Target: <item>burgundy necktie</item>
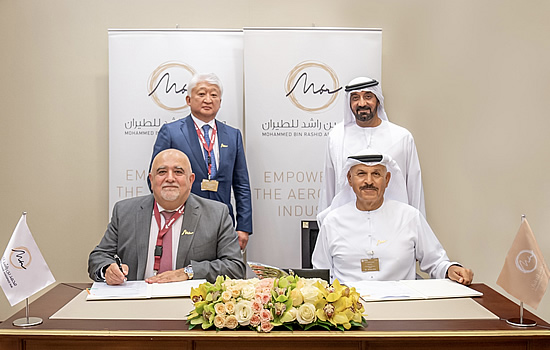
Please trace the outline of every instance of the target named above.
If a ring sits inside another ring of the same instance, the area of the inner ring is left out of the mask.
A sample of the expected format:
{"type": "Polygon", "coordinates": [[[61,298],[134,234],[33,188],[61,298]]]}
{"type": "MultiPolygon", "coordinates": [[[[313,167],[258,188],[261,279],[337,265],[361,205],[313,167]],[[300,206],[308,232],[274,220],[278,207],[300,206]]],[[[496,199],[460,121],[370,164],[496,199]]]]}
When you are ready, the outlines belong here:
{"type": "MultiPolygon", "coordinates": [[[[173,269],[172,266],[172,227],[170,227],[163,237],[162,244],[162,255],[160,259],[160,266],[158,272],[159,274],[166,271],[170,271],[173,269]]],[[[165,223],[169,222],[170,219],[175,212],[171,212],[163,211],[161,213],[165,219],[165,223]]]]}

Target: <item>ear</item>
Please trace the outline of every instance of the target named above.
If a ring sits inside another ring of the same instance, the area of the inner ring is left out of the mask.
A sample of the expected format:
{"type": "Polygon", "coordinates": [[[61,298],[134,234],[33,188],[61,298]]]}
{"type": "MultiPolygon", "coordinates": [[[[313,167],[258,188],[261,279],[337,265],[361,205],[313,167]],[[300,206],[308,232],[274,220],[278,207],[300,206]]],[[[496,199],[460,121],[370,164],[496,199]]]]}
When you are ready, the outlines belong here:
{"type": "Polygon", "coordinates": [[[189,177],[190,183],[190,185],[192,185],[195,179],[195,174],[193,173],[191,173],[189,177]]]}
{"type": "Polygon", "coordinates": [[[187,105],[190,105],[191,99],[189,95],[186,96],[186,101],[187,105]]]}
{"type": "Polygon", "coordinates": [[[348,171],[347,176],[348,183],[351,187],[352,186],[351,179],[351,171],[352,170],[348,171]]]}
{"type": "Polygon", "coordinates": [[[390,181],[391,175],[390,171],[389,173],[388,171],[386,174],[386,188],[387,188],[390,181]]]}

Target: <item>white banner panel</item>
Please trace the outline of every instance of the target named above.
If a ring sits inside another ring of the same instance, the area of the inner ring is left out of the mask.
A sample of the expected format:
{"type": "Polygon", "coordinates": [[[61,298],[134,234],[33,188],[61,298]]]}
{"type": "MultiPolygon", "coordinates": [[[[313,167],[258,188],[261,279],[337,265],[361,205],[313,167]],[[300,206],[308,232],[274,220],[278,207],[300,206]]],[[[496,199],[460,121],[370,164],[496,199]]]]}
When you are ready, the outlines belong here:
{"type": "Polygon", "coordinates": [[[245,136],[253,199],[254,233],[248,244],[248,260],[284,267],[301,268],[301,220],[315,220],[321,184],[327,136],[332,127],[343,119],[345,101],[344,86],[352,79],[358,76],[368,76],[381,81],[381,56],[382,30],[352,29],[294,29],[244,28],[245,94],[245,136]]]}
{"type": "Polygon", "coordinates": [[[190,112],[185,100],[187,93],[187,84],[194,73],[213,72],[219,76],[224,88],[221,107],[217,119],[242,130],[243,121],[243,32],[239,30],[181,30],[109,30],[109,128],[110,132],[109,187],[109,213],[117,200],[150,193],[146,181],[154,142],[161,125],[187,116],[190,112]]]}

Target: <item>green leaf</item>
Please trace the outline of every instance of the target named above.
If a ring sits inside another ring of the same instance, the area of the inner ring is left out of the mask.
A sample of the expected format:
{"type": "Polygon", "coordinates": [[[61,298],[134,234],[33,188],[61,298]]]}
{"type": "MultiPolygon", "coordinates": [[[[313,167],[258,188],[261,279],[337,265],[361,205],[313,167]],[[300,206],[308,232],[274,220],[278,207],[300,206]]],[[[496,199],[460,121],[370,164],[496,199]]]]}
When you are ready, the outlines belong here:
{"type": "Polygon", "coordinates": [[[293,323],[283,323],[282,325],[289,330],[292,331],[294,330],[292,324],[293,323]]]}

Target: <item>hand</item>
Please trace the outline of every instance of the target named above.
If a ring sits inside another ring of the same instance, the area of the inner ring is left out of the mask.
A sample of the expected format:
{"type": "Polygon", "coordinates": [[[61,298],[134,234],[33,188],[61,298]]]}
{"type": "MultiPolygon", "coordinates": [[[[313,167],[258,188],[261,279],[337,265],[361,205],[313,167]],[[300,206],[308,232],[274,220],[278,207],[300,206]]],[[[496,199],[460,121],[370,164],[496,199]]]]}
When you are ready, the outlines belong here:
{"type": "Polygon", "coordinates": [[[170,271],[166,271],[149,278],[145,279],[146,282],[150,284],[153,283],[162,283],[175,282],[184,281],[189,279],[187,273],[185,273],[183,268],[179,269],[170,271]]]}
{"type": "Polygon", "coordinates": [[[448,278],[464,285],[469,285],[472,283],[473,279],[473,274],[472,270],[464,268],[460,266],[456,265],[451,265],[453,266],[450,266],[447,272],[448,278]]]}
{"type": "Polygon", "coordinates": [[[249,233],[247,232],[241,231],[237,231],[238,235],[238,239],[240,248],[244,253],[245,248],[246,248],[249,237],[249,233]]]}
{"type": "Polygon", "coordinates": [[[123,272],[120,271],[120,269],[116,263],[113,263],[106,269],[105,274],[105,282],[109,285],[118,285],[124,283],[126,280],[126,274],[127,276],[129,270],[128,265],[124,264],[121,265],[123,270],[123,272]]]}

